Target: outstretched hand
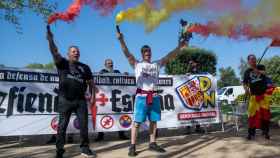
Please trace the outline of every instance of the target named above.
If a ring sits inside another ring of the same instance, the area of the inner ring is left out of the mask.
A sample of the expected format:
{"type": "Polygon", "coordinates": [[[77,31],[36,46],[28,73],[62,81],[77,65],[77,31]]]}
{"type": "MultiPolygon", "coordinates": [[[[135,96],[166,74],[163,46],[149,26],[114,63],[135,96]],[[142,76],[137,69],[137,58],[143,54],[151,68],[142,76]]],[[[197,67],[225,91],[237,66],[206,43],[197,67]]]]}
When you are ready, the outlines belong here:
{"type": "Polygon", "coordinates": [[[122,39],[123,39],[123,34],[118,32],[117,31],[116,35],[119,40],[122,39]]]}

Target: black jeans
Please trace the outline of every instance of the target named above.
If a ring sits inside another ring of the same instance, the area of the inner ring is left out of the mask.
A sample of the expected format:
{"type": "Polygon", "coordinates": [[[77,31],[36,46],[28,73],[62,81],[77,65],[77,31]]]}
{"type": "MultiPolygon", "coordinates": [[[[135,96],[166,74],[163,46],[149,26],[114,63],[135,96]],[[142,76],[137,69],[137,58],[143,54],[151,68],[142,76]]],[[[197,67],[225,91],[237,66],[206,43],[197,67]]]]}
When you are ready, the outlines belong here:
{"type": "MultiPolygon", "coordinates": [[[[269,134],[269,132],[270,128],[269,130],[270,122],[269,120],[261,120],[261,126],[262,134],[266,136],[270,135],[269,134]]],[[[256,128],[248,128],[248,134],[252,136],[255,136],[256,132],[256,128]]]]}
{"type": "Polygon", "coordinates": [[[262,134],[267,136],[268,134],[269,136],[269,131],[270,121],[268,120],[261,120],[261,124],[262,134]]]}
{"type": "Polygon", "coordinates": [[[69,101],[63,97],[59,97],[59,123],[57,137],[56,146],[57,152],[64,153],[64,148],[66,132],[67,127],[72,113],[75,112],[77,116],[79,122],[80,128],[80,134],[81,142],[80,146],[82,149],[85,148],[89,148],[88,129],[88,112],[86,100],[73,100],[69,101]]]}

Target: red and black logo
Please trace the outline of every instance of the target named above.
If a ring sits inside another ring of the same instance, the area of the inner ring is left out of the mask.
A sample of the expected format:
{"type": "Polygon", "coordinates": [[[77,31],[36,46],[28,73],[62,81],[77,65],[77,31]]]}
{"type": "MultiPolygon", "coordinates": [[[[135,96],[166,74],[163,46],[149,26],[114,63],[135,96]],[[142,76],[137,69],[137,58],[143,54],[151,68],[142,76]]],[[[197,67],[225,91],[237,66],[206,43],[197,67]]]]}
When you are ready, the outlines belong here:
{"type": "Polygon", "coordinates": [[[110,129],[113,125],[114,123],[114,119],[110,116],[107,115],[107,116],[102,117],[102,119],[100,121],[101,126],[106,129],[110,129]]]}

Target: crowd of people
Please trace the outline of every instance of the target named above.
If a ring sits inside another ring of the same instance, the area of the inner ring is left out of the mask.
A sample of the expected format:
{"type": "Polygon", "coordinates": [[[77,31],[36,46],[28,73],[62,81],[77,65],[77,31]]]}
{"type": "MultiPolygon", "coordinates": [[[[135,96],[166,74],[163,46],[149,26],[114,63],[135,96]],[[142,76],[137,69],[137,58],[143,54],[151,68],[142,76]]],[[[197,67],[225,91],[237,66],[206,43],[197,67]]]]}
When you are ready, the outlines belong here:
{"type": "MultiPolygon", "coordinates": [[[[88,127],[88,111],[85,97],[85,92],[89,87],[91,95],[90,102],[94,104],[96,89],[92,77],[92,72],[89,66],[79,61],[80,53],[78,46],[70,46],[68,50],[67,59],[61,56],[55,44],[52,32],[48,26],[47,34],[47,38],[49,42],[49,48],[58,71],[59,79],[59,103],[58,107],[59,113],[59,122],[57,135],[52,137],[51,142],[56,141],[56,158],[62,158],[65,151],[64,148],[66,133],[66,129],[68,125],[71,114],[76,113],[80,126],[80,132],[81,142],[80,146],[82,155],[86,157],[96,156],[96,153],[89,148],[88,127]]],[[[160,98],[157,94],[159,89],[157,85],[160,69],[177,56],[181,48],[186,45],[185,41],[179,40],[178,45],[164,57],[158,60],[152,61],[152,51],[150,46],[144,45],[140,51],[142,56],[142,60],[137,60],[133,54],[129,50],[127,46],[122,33],[117,32],[117,38],[119,41],[124,55],[135,72],[136,84],[137,89],[133,114],[133,122],[130,137],[130,144],[128,150],[128,156],[137,156],[136,146],[137,134],[141,123],[145,122],[148,117],[149,123],[149,134],[150,132],[149,150],[161,153],[167,152],[165,149],[156,143],[157,122],[161,120],[160,98]]],[[[253,54],[248,56],[248,63],[251,67],[246,70],[243,80],[246,93],[249,97],[249,103],[248,112],[249,116],[248,123],[248,140],[254,139],[257,128],[261,128],[266,139],[270,139],[269,132],[269,120],[270,118],[269,103],[267,98],[273,86],[265,73],[265,66],[256,64],[256,58],[253,54]]],[[[105,59],[105,68],[100,71],[100,74],[110,73],[119,74],[119,70],[114,69],[113,59],[105,59]]],[[[199,71],[199,62],[194,59],[189,62],[189,69],[192,74],[203,73],[199,71]]],[[[128,138],[123,131],[118,132],[120,139],[125,140],[128,138]]],[[[104,140],[104,133],[99,132],[96,141],[100,141],[104,140]]],[[[204,132],[198,124],[195,128],[197,132],[204,132]]],[[[190,131],[191,127],[187,127],[187,131],[190,131]]],[[[71,140],[71,134],[68,139],[71,140]]]]}

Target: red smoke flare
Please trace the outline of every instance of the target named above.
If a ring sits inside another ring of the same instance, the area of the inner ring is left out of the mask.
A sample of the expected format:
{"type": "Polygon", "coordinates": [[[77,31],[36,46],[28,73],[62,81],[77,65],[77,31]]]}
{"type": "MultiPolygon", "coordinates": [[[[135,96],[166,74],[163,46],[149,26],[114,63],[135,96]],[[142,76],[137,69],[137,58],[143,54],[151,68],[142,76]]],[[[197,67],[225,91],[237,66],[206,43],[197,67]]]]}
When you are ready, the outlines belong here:
{"type": "Polygon", "coordinates": [[[75,17],[79,15],[82,5],[86,3],[85,2],[84,0],[75,0],[69,7],[66,12],[60,13],[55,13],[51,15],[48,19],[48,24],[50,24],[54,22],[59,19],[61,20],[68,21],[73,21],[75,17]]]}
{"type": "Polygon", "coordinates": [[[112,11],[118,4],[124,3],[124,0],[94,0],[93,5],[94,8],[101,10],[101,14],[105,15],[112,11]]]}
{"type": "Polygon", "coordinates": [[[244,24],[240,26],[231,25],[226,27],[226,28],[221,24],[213,22],[209,22],[205,25],[201,24],[195,24],[191,26],[188,30],[188,31],[199,34],[203,36],[207,37],[211,34],[215,35],[216,36],[223,36],[231,38],[236,39],[243,37],[248,38],[246,39],[266,38],[275,39],[279,39],[280,35],[280,24],[277,24],[269,27],[261,26],[256,26],[249,24],[244,24]]]}
{"type": "Polygon", "coordinates": [[[68,8],[65,12],[59,13],[55,13],[51,15],[48,19],[48,24],[52,24],[54,22],[59,19],[65,21],[70,22],[68,21],[73,21],[75,17],[79,15],[82,7],[85,5],[88,5],[92,7],[93,8],[101,10],[102,15],[103,14],[106,14],[113,10],[117,5],[124,2],[124,0],[74,0],[74,1],[68,8]]]}

